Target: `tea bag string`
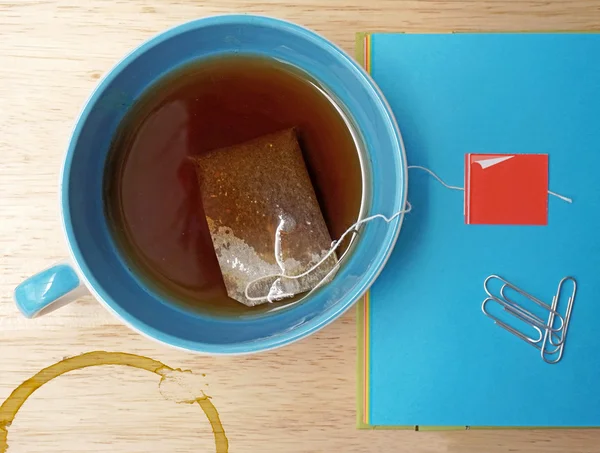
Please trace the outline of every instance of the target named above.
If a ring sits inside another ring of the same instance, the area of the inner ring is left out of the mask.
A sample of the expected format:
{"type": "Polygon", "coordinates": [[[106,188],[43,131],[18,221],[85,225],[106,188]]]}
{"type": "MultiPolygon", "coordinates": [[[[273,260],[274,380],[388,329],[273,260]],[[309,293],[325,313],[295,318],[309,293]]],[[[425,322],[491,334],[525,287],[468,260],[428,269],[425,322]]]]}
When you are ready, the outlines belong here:
{"type": "MultiPolygon", "coordinates": [[[[310,274],[317,269],[328,259],[332,256],[347,235],[353,232],[357,232],[358,228],[362,225],[376,219],[383,219],[386,223],[390,223],[398,217],[411,211],[412,206],[407,200],[405,209],[399,211],[388,217],[382,214],[377,214],[357,221],[346,230],[337,241],[333,241],[330,249],[326,255],[310,268],[302,273],[297,275],[286,275],[285,270],[283,266],[279,244],[280,244],[280,234],[282,229],[283,223],[278,226],[275,239],[275,258],[282,272],[278,274],[273,274],[260,277],[251,281],[246,285],[245,292],[245,296],[249,301],[256,302],[272,302],[274,298],[270,291],[267,296],[258,296],[254,297],[249,295],[249,291],[252,285],[262,281],[276,279],[271,286],[272,289],[282,278],[292,280],[296,280],[304,277],[310,274]]],[[[434,178],[445,187],[451,190],[464,191],[465,188],[448,184],[430,169],[419,165],[410,165],[406,169],[417,169],[425,172],[434,178]]],[[[333,268],[315,287],[310,290],[309,294],[321,286],[339,266],[338,262],[333,268]]],[[[548,194],[556,197],[568,203],[573,203],[573,199],[549,190],[548,194]]],[[[283,298],[293,296],[293,294],[283,293],[276,298],[283,298]]]]}
{"type": "MultiPolygon", "coordinates": [[[[411,165],[406,168],[411,169],[416,169],[421,170],[426,172],[433,177],[445,187],[452,190],[457,190],[462,191],[466,190],[462,187],[450,185],[446,183],[437,175],[431,170],[425,167],[417,165],[411,165]]],[[[556,197],[568,203],[573,203],[573,200],[570,198],[552,191],[548,190],[548,194],[556,197]]]]}
{"type": "MultiPolygon", "coordinates": [[[[386,223],[390,223],[401,215],[411,212],[412,206],[407,200],[405,209],[398,211],[390,217],[381,214],[377,214],[367,217],[356,222],[352,225],[342,234],[338,240],[332,242],[330,249],[319,261],[307,270],[302,273],[295,275],[286,275],[284,270],[281,265],[282,273],[263,276],[257,278],[251,281],[246,285],[245,292],[245,296],[249,301],[256,302],[262,302],[267,301],[272,302],[272,295],[254,297],[249,295],[249,291],[252,285],[262,281],[276,279],[275,284],[279,279],[284,278],[290,280],[296,280],[307,276],[320,267],[325,261],[329,259],[341,244],[347,235],[351,233],[355,233],[360,226],[375,219],[383,219],[386,223]]],[[[327,280],[330,275],[339,265],[337,263],[333,270],[314,287],[311,292],[317,289],[322,283],[327,280]]],[[[279,228],[275,239],[276,245],[279,240],[279,228]]],[[[288,294],[283,294],[278,297],[288,297],[288,294]]]]}

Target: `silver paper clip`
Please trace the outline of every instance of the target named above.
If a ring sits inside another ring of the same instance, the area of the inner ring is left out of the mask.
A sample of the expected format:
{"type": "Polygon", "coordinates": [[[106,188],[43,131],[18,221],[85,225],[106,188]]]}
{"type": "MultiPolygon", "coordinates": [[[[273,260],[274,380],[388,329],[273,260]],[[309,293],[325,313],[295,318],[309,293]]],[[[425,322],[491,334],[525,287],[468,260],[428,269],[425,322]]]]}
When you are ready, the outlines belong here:
{"type": "Polygon", "coordinates": [[[539,350],[542,358],[546,363],[553,364],[559,362],[562,357],[577,287],[574,277],[565,277],[559,283],[555,294],[550,305],[517,287],[500,276],[490,275],[484,280],[484,288],[488,297],[484,300],[481,307],[484,314],[493,320],[496,324],[539,350]],[[487,305],[492,302],[498,304],[504,311],[524,324],[530,329],[531,334],[510,325],[489,312],[487,305]],[[568,281],[572,282],[572,291],[568,299],[564,316],[557,311],[564,284],[568,281]],[[532,311],[526,308],[516,300],[518,298],[529,303],[533,303],[532,308],[539,307],[538,311],[543,313],[547,316],[545,320],[532,311]],[[499,292],[495,295],[490,288],[490,282],[501,283],[499,292]],[[510,292],[515,293],[511,298],[510,292]]]}

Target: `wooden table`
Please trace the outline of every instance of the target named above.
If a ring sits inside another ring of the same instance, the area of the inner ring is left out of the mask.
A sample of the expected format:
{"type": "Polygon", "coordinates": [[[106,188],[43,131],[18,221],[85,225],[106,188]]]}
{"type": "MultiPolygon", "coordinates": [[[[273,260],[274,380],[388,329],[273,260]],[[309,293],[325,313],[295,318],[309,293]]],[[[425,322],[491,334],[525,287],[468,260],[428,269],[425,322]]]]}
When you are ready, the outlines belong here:
{"type": "MultiPolygon", "coordinates": [[[[61,359],[96,350],[131,353],[150,357],[172,367],[193,370],[194,384],[211,396],[228,439],[230,452],[485,452],[600,452],[600,430],[417,432],[387,431],[360,431],[355,428],[355,317],[353,311],[313,337],[275,352],[245,357],[201,357],[164,348],[124,327],[89,297],[38,320],[23,320],[12,302],[12,290],[23,278],[67,255],[59,220],[57,184],[62,157],[75,116],[99,78],[115,61],[143,40],[176,23],[216,13],[247,12],[273,15],[309,26],[352,52],[355,31],[492,30],[588,30],[600,28],[600,8],[594,0],[484,0],[296,0],[294,7],[283,0],[126,0],[0,0],[0,404],[25,380],[61,359]]],[[[142,369],[113,365],[76,370],[50,381],[26,400],[8,431],[9,452],[198,452],[225,451],[223,441],[217,449],[207,418],[198,404],[175,404],[169,385],[159,387],[160,377],[142,369]]],[[[92,362],[114,360],[114,355],[93,358],[92,362]]],[[[0,415],[0,448],[2,452],[2,419],[0,415]]]]}

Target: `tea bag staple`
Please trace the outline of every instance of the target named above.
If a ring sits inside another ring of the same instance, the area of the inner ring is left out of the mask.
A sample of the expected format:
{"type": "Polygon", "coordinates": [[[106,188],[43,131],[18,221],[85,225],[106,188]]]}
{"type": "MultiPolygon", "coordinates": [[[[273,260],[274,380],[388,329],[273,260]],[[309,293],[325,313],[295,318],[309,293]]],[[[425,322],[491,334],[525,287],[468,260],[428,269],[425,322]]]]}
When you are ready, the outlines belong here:
{"type": "Polygon", "coordinates": [[[331,252],[332,241],[317,200],[301,151],[294,127],[229,147],[217,149],[191,158],[195,164],[206,218],[214,247],[229,297],[249,306],[279,300],[306,292],[332,279],[337,270],[337,256],[331,252]]]}

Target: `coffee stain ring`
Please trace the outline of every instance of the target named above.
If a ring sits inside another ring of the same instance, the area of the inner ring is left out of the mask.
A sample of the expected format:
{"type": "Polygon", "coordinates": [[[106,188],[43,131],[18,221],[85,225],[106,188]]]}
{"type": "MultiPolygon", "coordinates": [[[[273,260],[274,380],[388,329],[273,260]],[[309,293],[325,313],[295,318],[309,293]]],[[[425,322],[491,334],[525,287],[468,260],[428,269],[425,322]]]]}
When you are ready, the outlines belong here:
{"type": "MultiPolygon", "coordinates": [[[[57,377],[74,370],[103,365],[115,365],[126,366],[151,372],[161,377],[161,383],[166,373],[181,371],[172,368],[156,360],[146,357],[133,354],[117,352],[96,351],[65,359],[41,370],[31,378],[25,381],[13,391],[0,407],[0,453],[6,453],[8,446],[7,440],[8,428],[25,402],[36,390],[57,377]]],[[[212,428],[217,453],[228,453],[228,441],[217,411],[207,395],[194,396],[194,402],[200,406],[207,418],[212,428]]]]}

